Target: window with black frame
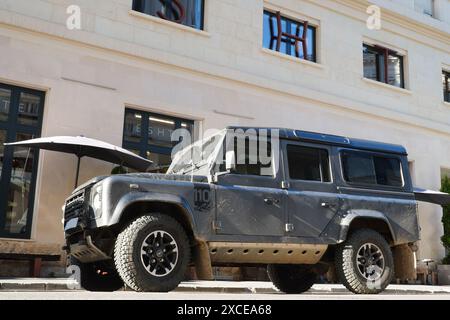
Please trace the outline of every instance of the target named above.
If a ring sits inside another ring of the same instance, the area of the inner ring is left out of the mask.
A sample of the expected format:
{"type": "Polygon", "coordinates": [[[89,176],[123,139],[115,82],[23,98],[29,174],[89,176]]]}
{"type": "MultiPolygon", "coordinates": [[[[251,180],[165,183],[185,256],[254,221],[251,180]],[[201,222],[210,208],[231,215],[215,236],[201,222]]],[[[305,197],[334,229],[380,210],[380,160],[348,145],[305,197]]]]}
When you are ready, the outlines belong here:
{"type": "Polygon", "coordinates": [[[306,21],[294,20],[281,15],[279,12],[274,13],[266,10],[263,16],[263,47],[272,50],[288,55],[314,62],[317,62],[316,51],[316,27],[312,26],[306,21]]]}
{"type": "Polygon", "coordinates": [[[442,75],[443,94],[445,103],[446,102],[450,102],[450,72],[443,70],[442,75]]]}
{"type": "Polygon", "coordinates": [[[345,152],[341,152],[341,157],[344,179],[350,183],[366,185],[377,185],[391,187],[403,187],[403,178],[402,174],[401,163],[398,158],[372,154],[363,152],[343,151],[345,152]]]}
{"type": "Polygon", "coordinates": [[[314,148],[294,145],[287,145],[287,155],[288,161],[289,177],[294,180],[325,182],[331,182],[328,151],[325,149],[314,148]]]}
{"type": "Polygon", "coordinates": [[[153,171],[158,172],[165,172],[170,165],[172,160],[171,155],[173,147],[184,139],[182,138],[178,141],[172,141],[172,134],[175,129],[185,129],[191,138],[190,144],[193,139],[193,131],[194,125],[193,121],[157,114],[127,108],[125,112],[123,140],[123,147],[138,155],[153,161],[153,171]]]}
{"type": "Polygon", "coordinates": [[[363,59],[364,77],[372,80],[381,82],[401,88],[405,88],[404,77],[404,59],[402,55],[400,55],[394,51],[380,46],[372,46],[367,44],[363,44],[363,59]]]}
{"type": "Polygon", "coordinates": [[[8,85],[0,84],[0,238],[9,238],[29,239],[31,234],[38,160],[38,152],[34,149],[19,147],[4,147],[3,143],[32,139],[40,136],[42,122],[45,93],[38,91],[8,85]]]}
{"type": "Polygon", "coordinates": [[[185,25],[196,29],[203,30],[204,26],[204,0],[133,0],[133,10],[156,17],[185,25]]]}

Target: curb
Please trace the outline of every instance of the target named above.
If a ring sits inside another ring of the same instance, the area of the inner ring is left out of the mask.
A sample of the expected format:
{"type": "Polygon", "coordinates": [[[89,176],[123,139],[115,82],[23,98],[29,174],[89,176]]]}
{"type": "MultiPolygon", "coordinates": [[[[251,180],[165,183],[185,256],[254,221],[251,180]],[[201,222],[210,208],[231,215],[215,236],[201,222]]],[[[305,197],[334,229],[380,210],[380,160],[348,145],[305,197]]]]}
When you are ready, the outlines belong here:
{"type": "Polygon", "coordinates": [[[0,280],[0,291],[65,291],[80,290],[79,284],[75,281],[71,281],[66,279],[62,280],[60,279],[50,280],[40,280],[38,279],[17,281],[11,280],[0,280]]]}
{"type": "MultiPolygon", "coordinates": [[[[209,282],[201,283],[187,283],[182,283],[172,292],[215,293],[238,294],[283,294],[274,287],[267,284],[259,286],[249,283],[239,286],[239,282],[230,284],[225,282],[219,283],[209,282]]],[[[76,291],[81,289],[75,280],[65,278],[47,279],[0,279],[0,291],[76,291]]],[[[393,285],[380,294],[405,294],[409,295],[420,294],[450,294],[450,287],[426,286],[422,289],[417,286],[409,286],[407,285],[399,287],[393,285]]],[[[315,285],[307,292],[311,294],[351,294],[346,288],[340,285],[315,285]]],[[[123,289],[122,290],[127,291],[130,289],[123,289]]]]}
{"type": "Polygon", "coordinates": [[[243,288],[223,287],[204,287],[190,286],[192,287],[186,286],[180,286],[172,292],[186,292],[219,293],[230,293],[230,294],[234,293],[263,294],[276,294],[280,292],[275,289],[265,288],[247,288],[241,287],[243,288]]]}

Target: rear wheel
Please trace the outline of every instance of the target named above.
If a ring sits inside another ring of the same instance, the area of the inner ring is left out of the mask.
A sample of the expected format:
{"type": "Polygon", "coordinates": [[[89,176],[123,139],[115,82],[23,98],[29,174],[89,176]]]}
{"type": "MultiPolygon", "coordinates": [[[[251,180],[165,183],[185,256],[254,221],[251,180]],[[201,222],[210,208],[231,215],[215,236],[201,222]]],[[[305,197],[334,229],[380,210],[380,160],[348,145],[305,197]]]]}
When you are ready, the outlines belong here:
{"type": "Polygon", "coordinates": [[[360,229],[351,234],[345,242],[337,247],[336,254],[336,271],[338,276],[341,281],[350,291],[360,294],[374,294],[382,292],[390,283],[394,275],[394,265],[392,253],[389,245],[382,235],[370,229],[360,229]]]}
{"type": "Polygon", "coordinates": [[[123,282],[116,271],[114,265],[112,261],[103,261],[92,263],[83,263],[72,257],[70,259],[71,266],[72,265],[78,266],[80,270],[80,277],[81,275],[80,283],[81,287],[89,291],[104,291],[109,292],[118,290],[124,286],[123,282]]]}
{"type": "Polygon", "coordinates": [[[165,292],[175,289],[184,278],[185,273],[190,260],[190,250],[189,241],[183,227],[171,217],[156,213],[140,217],[135,220],[125,229],[120,233],[116,241],[114,254],[115,264],[119,274],[127,286],[136,291],[142,291],[165,292]]]}
{"type": "Polygon", "coordinates": [[[310,289],[317,279],[317,275],[313,271],[311,265],[280,265],[272,264],[267,267],[268,274],[270,279],[277,288],[281,291],[285,293],[291,294],[295,294],[302,293],[310,289]]]}

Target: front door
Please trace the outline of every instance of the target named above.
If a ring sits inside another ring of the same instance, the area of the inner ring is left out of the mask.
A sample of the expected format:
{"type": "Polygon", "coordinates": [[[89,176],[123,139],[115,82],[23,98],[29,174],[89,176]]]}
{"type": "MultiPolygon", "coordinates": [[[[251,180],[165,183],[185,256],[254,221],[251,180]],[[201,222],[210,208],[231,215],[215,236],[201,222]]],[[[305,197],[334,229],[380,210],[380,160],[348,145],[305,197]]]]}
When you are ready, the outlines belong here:
{"type": "Polygon", "coordinates": [[[32,139],[40,136],[44,102],[44,93],[32,90],[0,84],[0,237],[26,239],[30,238],[33,213],[35,187],[38,159],[38,152],[32,149],[19,147],[4,147],[3,143],[32,139]]]}
{"type": "Polygon", "coordinates": [[[231,173],[226,173],[218,176],[216,187],[216,229],[218,234],[260,236],[281,236],[285,234],[285,207],[286,191],[281,188],[282,175],[276,162],[280,158],[276,156],[279,152],[279,147],[274,145],[274,151],[271,143],[264,144],[262,139],[257,139],[257,135],[251,135],[247,137],[241,136],[239,142],[237,136],[234,140],[234,146],[228,148],[234,148],[237,162],[235,170],[231,173]],[[261,147],[266,148],[265,153],[267,162],[263,160],[259,151],[261,147]]]}
{"type": "Polygon", "coordinates": [[[318,146],[313,144],[284,141],[283,143],[285,170],[289,187],[287,191],[287,204],[288,220],[291,230],[288,235],[302,237],[319,237],[322,232],[338,210],[338,199],[336,195],[336,188],[332,178],[330,161],[331,149],[325,145],[318,146]]]}
{"type": "Polygon", "coordinates": [[[276,179],[272,177],[235,174],[225,174],[218,177],[218,182],[216,186],[216,226],[218,234],[237,235],[266,236],[280,236],[284,235],[285,223],[285,212],[284,208],[285,198],[285,191],[281,189],[281,183],[276,179]]]}

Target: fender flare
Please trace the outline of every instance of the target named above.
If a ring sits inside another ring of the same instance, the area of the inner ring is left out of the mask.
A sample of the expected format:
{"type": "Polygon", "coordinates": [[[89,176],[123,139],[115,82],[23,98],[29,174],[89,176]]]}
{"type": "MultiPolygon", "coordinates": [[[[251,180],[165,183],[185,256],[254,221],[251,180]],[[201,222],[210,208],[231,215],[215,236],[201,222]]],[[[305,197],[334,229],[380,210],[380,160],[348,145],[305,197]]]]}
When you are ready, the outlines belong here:
{"type": "Polygon", "coordinates": [[[392,238],[394,243],[396,242],[396,236],[390,223],[387,217],[381,212],[373,210],[360,209],[358,210],[349,210],[345,216],[341,219],[340,224],[340,232],[339,236],[338,243],[344,242],[347,238],[348,232],[353,221],[360,218],[378,220],[384,222],[388,226],[390,234],[392,238]]]}
{"type": "Polygon", "coordinates": [[[190,226],[194,232],[194,234],[197,229],[196,222],[194,216],[193,211],[187,200],[182,197],[176,195],[170,194],[150,192],[132,192],[134,193],[129,193],[123,196],[117,203],[109,220],[109,224],[111,225],[119,223],[122,217],[123,213],[129,206],[138,202],[148,202],[146,203],[156,202],[165,203],[175,205],[181,209],[188,221],[190,226]]]}

